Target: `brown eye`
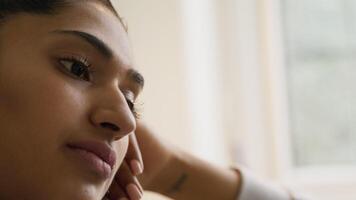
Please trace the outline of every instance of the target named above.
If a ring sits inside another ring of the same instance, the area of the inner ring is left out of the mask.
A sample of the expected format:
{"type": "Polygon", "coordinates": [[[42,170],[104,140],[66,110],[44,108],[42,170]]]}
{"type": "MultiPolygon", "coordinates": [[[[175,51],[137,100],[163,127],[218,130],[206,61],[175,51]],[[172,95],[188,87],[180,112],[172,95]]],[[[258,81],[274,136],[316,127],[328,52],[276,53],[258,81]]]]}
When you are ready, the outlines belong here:
{"type": "Polygon", "coordinates": [[[90,81],[90,77],[89,66],[84,63],[80,61],[76,60],[75,60],[64,59],[59,61],[60,63],[65,69],[67,71],[78,78],[86,81],[90,81]]]}
{"type": "Polygon", "coordinates": [[[141,115],[140,114],[138,111],[134,102],[128,99],[126,99],[128,106],[130,109],[133,115],[136,119],[139,119],[141,115]]]}
{"type": "Polygon", "coordinates": [[[121,88],[121,90],[124,96],[128,107],[135,118],[138,119],[139,117],[139,115],[137,111],[137,105],[135,101],[134,93],[132,91],[125,89],[121,88]]]}
{"type": "Polygon", "coordinates": [[[134,103],[130,100],[128,99],[126,99],[128,105],[131,111],[135,111],[134,103]]]}

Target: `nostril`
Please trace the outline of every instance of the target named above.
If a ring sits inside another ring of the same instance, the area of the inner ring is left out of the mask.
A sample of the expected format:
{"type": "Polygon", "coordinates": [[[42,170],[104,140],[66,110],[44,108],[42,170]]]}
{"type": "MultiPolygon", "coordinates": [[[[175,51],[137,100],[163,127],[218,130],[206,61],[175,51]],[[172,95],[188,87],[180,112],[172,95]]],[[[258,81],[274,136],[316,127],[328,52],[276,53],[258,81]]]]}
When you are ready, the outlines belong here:
{"type": "Polygon", "coordinates": [[[119,127],[111,123],[105,122],[99,124],[104,128],[109,128],[113,130],[114,131],[118,131],[121,129],[119,127]]]}

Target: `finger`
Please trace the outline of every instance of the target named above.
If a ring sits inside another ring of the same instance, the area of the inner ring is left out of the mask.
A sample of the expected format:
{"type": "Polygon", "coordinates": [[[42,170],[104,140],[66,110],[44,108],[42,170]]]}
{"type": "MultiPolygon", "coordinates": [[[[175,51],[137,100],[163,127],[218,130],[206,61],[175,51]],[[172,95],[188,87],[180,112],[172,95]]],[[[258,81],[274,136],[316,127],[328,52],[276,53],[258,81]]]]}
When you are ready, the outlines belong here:
{"type": "Polygon", "coordinates": [[[114,179],[109,189],[108,195],[106,196],[108,196],[110,200],[116,200],[121,199],[119,200],[126,198],[128,200],[128,196],[125,191],[126,189],[121,187],[114,179]]]}
{"type": "Polygon", "coordinates": [[[136,176],[133,175],[126,161],[124,161],[120,167],[119,171],[116,174],[114,178],[117,182],[120,185],[125,187],[130,184],[135,184],[139,189],[141,193],[143,193],[143,189],[141,185],[136,176]]]}
{"type": "Polygon", "coordinates": [[[136,176],[142,173],[144,168],[143,161],[141,153],[137,140],[135,133],[131,133],[129,136],[129,145],[127,153],[125,159],[128,162],[132,173],[136,176]]]}
{"type": "Polygon", "coordinates": [[[138,185],[133,184],[129,184],[126,188],[126,190],[131,200],[140,200],[142,198],[143,194],[142,194],[137,186],[138,185]]]}
{"type": "Polygon", "coordinates": [[[114,178],[119,185],[126,189],[127,194],[128,193],[127,189],[132,189],[129,191],[133,191],[131,186],[128,188],[129,185],[133,185],[137,187],[138,190],[142,197],[143,191],[143,189],[137,178],[132,174],[130,169],[126,162],[126,161],[122,163],[122,165],[114,178]]]}

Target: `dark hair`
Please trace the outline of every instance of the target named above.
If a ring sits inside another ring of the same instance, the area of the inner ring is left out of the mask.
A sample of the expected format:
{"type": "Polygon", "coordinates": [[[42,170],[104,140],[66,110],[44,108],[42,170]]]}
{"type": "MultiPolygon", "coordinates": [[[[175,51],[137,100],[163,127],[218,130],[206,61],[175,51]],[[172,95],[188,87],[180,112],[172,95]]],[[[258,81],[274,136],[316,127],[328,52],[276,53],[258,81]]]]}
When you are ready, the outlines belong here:
{"type": "MultiPolygon", "coordinates": [[[[0,0],[0,24],[4,22],[9,16],[21,13],[39,14],[46,15],[53,15],[57,13],[61,9],[68,7],[72,3],[80,1],[78,0],[0,0]]],[[[123,22],[121,18],[116,11],[109,0],[96,0],[101,2],[113,12],[120,20],[126,29],[126,27],[123,22]]],[[[87,1],[89,0],[84,0],[87,1]]]]}

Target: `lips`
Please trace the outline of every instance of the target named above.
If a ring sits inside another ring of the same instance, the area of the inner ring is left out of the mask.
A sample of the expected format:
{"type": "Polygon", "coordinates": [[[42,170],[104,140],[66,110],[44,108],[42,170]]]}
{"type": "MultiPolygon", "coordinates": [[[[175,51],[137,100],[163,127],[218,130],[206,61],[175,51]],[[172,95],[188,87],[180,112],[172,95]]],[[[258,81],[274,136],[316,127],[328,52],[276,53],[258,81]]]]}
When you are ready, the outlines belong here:
{"type": "Polygon", "coordinates": [[[78,142],[74,142],[66,145],[71,149],[76,150],[83,150],[91,153],[94,154],[104,162],[106,163],[113,169],[114,166],[116,162],[116,154],[109,145],[106,144],[102,142],[92,141],[82,141],[78,142]]]}

